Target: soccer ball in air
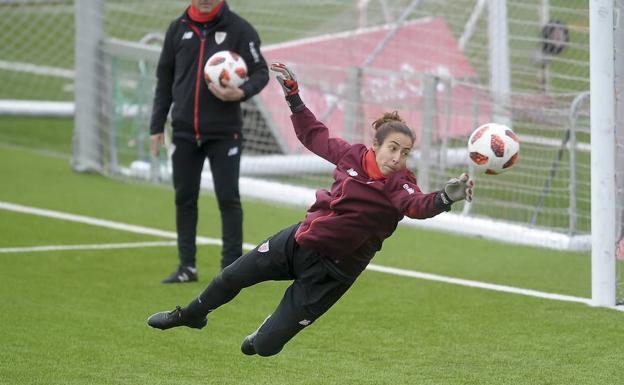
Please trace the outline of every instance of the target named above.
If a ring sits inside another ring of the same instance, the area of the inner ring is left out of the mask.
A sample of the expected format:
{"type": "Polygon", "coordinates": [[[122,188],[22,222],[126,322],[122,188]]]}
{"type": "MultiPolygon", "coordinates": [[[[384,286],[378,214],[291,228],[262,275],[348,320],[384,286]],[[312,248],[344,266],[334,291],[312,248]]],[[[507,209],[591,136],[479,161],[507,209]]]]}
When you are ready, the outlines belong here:
{"type": "Polygon", "coordinates": [[[211,56],[206,63],[204,67],[204,78],[207,83],[213,83],[225,88],[225,83],[228,83],[237,87],[238,87],[244,83],[247,77],[247,67],[245,62],[240,55],[232,51],[219,51],[211,56]]]}
{"type": "Polygon", "coordinates": [[[471,164],[475,166],[476,171],[494,175],[507,171],[517,163],[519,156],[519,141],[517,135],[508,127],[502,124],[488,123],[479,127],[472,132],[468,141],[468,151],[471,164]]]}

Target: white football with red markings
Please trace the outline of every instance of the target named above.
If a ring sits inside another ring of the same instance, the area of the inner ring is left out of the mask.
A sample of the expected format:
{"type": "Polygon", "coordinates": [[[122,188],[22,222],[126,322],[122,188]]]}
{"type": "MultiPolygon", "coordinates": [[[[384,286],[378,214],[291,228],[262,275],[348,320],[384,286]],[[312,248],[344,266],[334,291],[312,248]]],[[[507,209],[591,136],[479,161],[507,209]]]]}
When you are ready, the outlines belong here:
{"type": "Polygon", "coordinates": [[[238,53],[231,51],[219,51],[212,55],[207,61],[204,67],[204,78],[207,83],[213,83],[222,87],[224,87],[226,82],[238,87],[243,84],[247,78],[247,66],[243,58],[238,53]]]}
{"type": "Polygon", "coordinates": [[[468,146],[469,162],[474,166],[476,171],[491,175],[499,174],[509,170],[518,162],[519,156],[519,140],[517,135],[506,125],[494,123],[487,123],[474,130],[470,136],[468,142],[468,146]]]}

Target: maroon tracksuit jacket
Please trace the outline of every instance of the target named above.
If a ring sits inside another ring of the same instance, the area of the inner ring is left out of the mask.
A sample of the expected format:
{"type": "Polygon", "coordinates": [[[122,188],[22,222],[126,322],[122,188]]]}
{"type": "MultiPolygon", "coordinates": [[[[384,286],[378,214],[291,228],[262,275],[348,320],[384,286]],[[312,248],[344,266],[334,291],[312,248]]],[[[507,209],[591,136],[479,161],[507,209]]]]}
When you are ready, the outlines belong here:
{"type": "Polygon", "coordinates": [[[297,243],[304,247],[315,250],[326,256],[341,272],[350,277],[354,277],[363,271],[377,251],[381,249],[383,241],[393,233],[399,221],[405,216],[421,219],[429,218],[450,209],[450,204],[444,204],[438,192],[426,194],[421,191],[412,172],[406,169],[401,170],[382,180],[373,180],[366,174],[362,160],[368,148],[362,144],[352,145],[339,138],[330,138],[328,128],[318,120],[309,109],[305,108],[301,111],[295,112],[290,116],[297,136],[306,148],[337,166],[333,173],[334,181],[330,191],[323,189],[316,191],[316,201],[309,209],[295,236],[297,243]]]}

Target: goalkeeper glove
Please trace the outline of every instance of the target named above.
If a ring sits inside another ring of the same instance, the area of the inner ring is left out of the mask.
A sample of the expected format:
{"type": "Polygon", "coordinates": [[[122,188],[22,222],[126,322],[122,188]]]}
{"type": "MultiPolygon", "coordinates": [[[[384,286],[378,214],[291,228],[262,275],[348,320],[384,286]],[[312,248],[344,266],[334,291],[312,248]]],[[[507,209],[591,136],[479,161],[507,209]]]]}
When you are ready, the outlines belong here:
{"type": "Polygon", "coordinates": [[[464,199],[468,202],[472,201],[474,184],[473,180],[469,178],[468,174],[464,173],[459,176],[460,177],[452,178],[446,182],[443,191],[445,197],[442,198],[448,198],[450,204],[451,203],[464,199]]]}
{"type": "Polygon", "coordinates": [[[296,112],[301,111],[305,107],[299,95],[299,86],[294,72],[291,70],[283,63],[275,62],[270,65],[270,70],[276,74],[276,79],[282,88],[288,103],[292,112],[296,112]]]}
{"type": "Polygon", "coordinates": [[[283,63],[276,62],[271,64],[270,69],[276,73],[276,78],[281,86],[286,97],[294,95],[299,92],[298,85],[295,74],[283,63]]]}

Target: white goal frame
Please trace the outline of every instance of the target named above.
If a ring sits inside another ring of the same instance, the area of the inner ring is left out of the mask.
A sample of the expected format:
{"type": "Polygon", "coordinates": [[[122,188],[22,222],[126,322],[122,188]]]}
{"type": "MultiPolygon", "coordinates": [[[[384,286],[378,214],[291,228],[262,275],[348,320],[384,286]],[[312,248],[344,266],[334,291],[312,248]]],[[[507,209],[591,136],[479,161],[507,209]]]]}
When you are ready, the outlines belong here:
{"type": "Polygon", "coordinates": [[[590,13],[590,54],[591,130],[591,211],[592,246],[591,258],[592,274],[592,304],[596,306],[614,306],[616,302],[616,265],[615,252],[616,238],[615,171],[615,122],[614,27],[614,0],[591,0],[589,5],[590,13]]]}

